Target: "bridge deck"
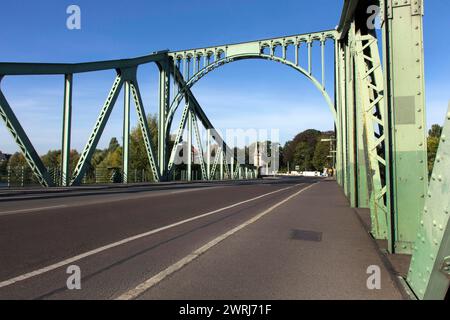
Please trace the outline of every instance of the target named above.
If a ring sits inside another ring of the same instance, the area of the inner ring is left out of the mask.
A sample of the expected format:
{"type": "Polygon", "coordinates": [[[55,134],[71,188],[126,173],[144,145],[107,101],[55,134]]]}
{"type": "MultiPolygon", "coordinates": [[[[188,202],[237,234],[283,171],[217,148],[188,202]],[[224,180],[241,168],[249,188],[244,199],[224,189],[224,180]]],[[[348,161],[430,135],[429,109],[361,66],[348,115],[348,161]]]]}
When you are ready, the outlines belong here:
{"type": "Polygon", "coordinates": [[[17,299],[108,299],[122,297],[125,293],[139,299],[401,299],[402,295],[356,211],[350,208],[344,194],[334,181],[300,178],[243,182],[168,186],[133,187],[117,190],[61,193],[57,197],[48,195],[41,198],[19,195],[16,201],[9,196],[7,201],[0,201],[0,298],[17,299]],[[67,266],[75,264],[81,268],[82,290],[66,290],[67,266]],[[381,271],[381,290],[367,290],[367,268],[372,265],[379,266],[381,271]],[[144,283],[145,289],[135,296],[135,288],[144,283]],[[224,240],[212,246],[204,246],[221,238],[224,240]],[[153,286],[145,287],[150,279],[154,282],[153,286]],[[25,279],[13,280],[26,275],[25,279]],[[82,258],[73,258],[86,253],[82,258]],[[210,212],[209,216],[198,216],[210,212]],[[171,224],[183,222],[175,227],[171,224]]]}
{"type": "Polygon", "coordinates": [[[181,299],[188,297],[196,299],[402,299],[402,295],[382,261],[375,244],[362,225],[354,210],[350,208],[344,194],[334,181],[322,181],[240,232],[235,234],[209,251],[176,274],[145,293],[140,299],[181,299]],[[366,272],[370,265],[380,266],[381,272],[381,290],[368,290],[366,284],[368,276],[366,272]]]}

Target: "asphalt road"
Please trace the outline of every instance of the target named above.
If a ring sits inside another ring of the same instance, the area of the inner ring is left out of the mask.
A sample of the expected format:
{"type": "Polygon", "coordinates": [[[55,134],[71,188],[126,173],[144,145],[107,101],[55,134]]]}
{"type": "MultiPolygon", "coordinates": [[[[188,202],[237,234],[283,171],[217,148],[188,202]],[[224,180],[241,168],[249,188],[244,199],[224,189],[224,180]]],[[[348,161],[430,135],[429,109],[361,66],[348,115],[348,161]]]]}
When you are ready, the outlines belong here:
{"type": "Polygon", "coordinates": [[[19,195],[0,202],[0,299],[313,299],[401,299],[401,295],[367,234],[335,183],[313,178],[285,178],[252,182],[181,185],[170,185],[159,187],[137,187],[92,191],[62,192],[50,197],[19,195]],[[369,265],[380,265],[383,287],[379,290],[368,290],[366,285],[367,275],[366,270],[369,265]],[[68,290],[66,283],[69,275],[66,268],[74,264],[81,269],[81,290],[68,290]]]}

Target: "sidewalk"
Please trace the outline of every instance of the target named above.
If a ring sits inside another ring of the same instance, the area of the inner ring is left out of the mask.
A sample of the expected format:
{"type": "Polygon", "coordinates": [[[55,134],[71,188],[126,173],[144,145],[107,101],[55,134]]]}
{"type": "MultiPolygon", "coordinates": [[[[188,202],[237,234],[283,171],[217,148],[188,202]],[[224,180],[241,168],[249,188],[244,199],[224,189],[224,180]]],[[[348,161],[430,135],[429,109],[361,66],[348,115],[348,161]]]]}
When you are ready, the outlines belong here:
{"type": "Polygon", "coordinates": [[[183,268],[143,294],[139,299],[232,299],[403,299],[402,293],[383,262],[375,243],[363,226],[354,209],[350,208],[341,188],[333,181],[322,181],[276,209],[272,212],[217,245],[183,268]],[[369,290],[366,285],[368,277],[367,270],[368,266],[378,266],[381,271],[381,290],[369,290]]]}

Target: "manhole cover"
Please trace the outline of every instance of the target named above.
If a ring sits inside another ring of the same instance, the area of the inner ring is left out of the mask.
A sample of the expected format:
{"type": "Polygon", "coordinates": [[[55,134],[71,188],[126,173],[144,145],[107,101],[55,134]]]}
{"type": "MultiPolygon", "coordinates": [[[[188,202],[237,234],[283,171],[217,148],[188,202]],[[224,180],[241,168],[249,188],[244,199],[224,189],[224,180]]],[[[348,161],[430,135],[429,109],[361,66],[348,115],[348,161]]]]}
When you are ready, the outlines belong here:
{"type": "Polygon", "coordinates": [[[322,232],[303,230],[294,229],[291,233],[291,239],[296,240],[310,241],[319,242],[322,240],[322,232]]]}

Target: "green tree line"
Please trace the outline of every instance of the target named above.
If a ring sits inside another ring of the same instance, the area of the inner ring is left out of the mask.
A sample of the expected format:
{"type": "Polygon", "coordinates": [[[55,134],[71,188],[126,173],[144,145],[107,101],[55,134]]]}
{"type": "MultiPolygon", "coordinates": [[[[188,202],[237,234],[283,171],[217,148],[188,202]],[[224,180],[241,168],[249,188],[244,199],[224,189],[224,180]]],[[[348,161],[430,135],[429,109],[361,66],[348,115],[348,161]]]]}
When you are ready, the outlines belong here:
{"type": "MultiPolygon", "coordinates": [[[[279,147],[280,161],[280,169],[286,171],[289,164],[290,170],[294,170],[295,166],[299,166],[301,171],[321,171],[325,168],[331,168],[332,164],[332,158],[330,158],[330,142],[323,142],[322,139],[330,139],[334,138],[334,131],[323,132],[312,129],[308,129],[298,134],[284,145],[279,147]]],[[[97,149],[94,154],[86,174],[92,176],[95,169],[100,168],[110,169],[122,167],[122,157],[123,149],[116,137],[112,138],[107,148],[103,149],[97,149]]],[[[148,172],[150,174],[151,171],[141,130],[139,126],[134,126],[130,133],[130,169],[148,172]]],[[[442,131],[441,125],[434,124],[429,131],[427,140],[428,158],[428,168],[431,175],[442,131]]],[[[25,159],[22,154],[17,152],[10,157],[8,161],[0,161],[0,174],[6,175],[8,165],[12,168],[28,167],[25,159]]],[[[45,166],[49,168],[60,168],[61,162],[61,150],[51,150],[41,157],[45,166]]],[[[148,115],[147,120],[151,133],[153,146],[157,146],[158,136],[157,118],[156,115],[148,115]]],[[[77,150],[71,150],[70,161],[70,167],[72,171],[78,162],[80,155],[77,150]]],[[[254,150],[255,144],[245,147],[245,151],[246,163],[253,155],[250,150],[254,150]]],[[[271,150],[271,141],[259,142],[259,146],[266,144],[267,150],[271,150]]],[[[236,147],[235,151],[237,155],[238,150],[236,147]]],[[[331,147],[335,150],[335,144],[331,147]]]]}

